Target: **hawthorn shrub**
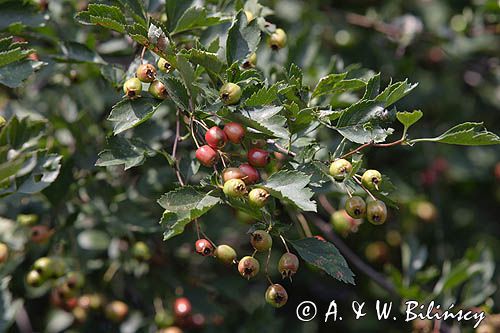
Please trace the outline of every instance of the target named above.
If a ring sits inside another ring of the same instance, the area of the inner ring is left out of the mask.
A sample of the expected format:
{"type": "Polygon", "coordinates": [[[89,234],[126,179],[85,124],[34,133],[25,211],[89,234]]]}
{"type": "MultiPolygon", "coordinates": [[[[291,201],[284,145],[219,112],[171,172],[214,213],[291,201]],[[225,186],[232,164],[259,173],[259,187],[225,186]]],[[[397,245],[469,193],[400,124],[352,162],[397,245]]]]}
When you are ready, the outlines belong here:
{"type": "MultiPolygon", "coordinates": [[[[455,118],[451,127],[418,129],[425,118],[419,99],[409,106],[403,102],[421,89],[412,76],[399,80],[356,64],[348,65],[330,50],[317,50],[322,38],[302,23],[320,26],[329,35],[330,4],[301,4],[304,20],[286,11],[284,2],[269,4],[250,1],[117,1],[72,1],[29,2],[1,1],[0,78],[4,116],[0,120],[0,172],[1,196],[0,275],[2,279],[1,329],[17,331],[181,332],[186,331],[282,331],[292,323],[284,323],[272,309],[276,308],[295,320],[295,305],[331,287],[327,277],[337,280],[338,287],[369,289],[371,298],[434,300],[459,303],[461,308],[492,306],[494,291],[491,250],[480,243],[453,264],[441,253],[442,267],[427,265],[428,249],[415,238],[412,219],[430,223],[438,218],[440,207],[415,190],[408,190],[407,171],[391,167],[401,159],[425,159],[419,147],[432,145],[487,146],[500,144],[500,138],[480,123],[455,118]],[[356,233],[364,244],[365,254],[357,244],[346,244],[356,233]],[[375,163],[366,155],[393,154],[375,163]],[[362,262],[360,255],[377,268],[384,267],[385,275],[362,262]],[[309,293],[297,287],[317,284],[309,293]],[[401,246],[401,260],[390,258],[401,246]],[[384,242],[371,236],[384,234],[384,242]],[[316,52],[317,62],[309,59],[316,52]]],[[[346,23],[376,29],[396,45],[397,59],[404,59],[422,30],[422,23],[416,16],[401,16],[391,25],[369,16],[347,13],[346,23]]],[[[436,159],[422,175],[421,184],[431,186],[450,168],[445,159],[436,159]]],[[[353,33],[341,29],[334,34],[336,48],[354,46],[353,33]]],[[[455,30],[474,22],[465,14],[453,17],[451,27],[455,30]]],[[[326,304],[339,295],[327,293],[317,299],[326,304]]],[[[474,83],[474,74],[467,74],[465,83],[474,83]]],[[[438,50],[427,55],[435,62],[438,50]]],[[[483,22],[488,25],[492,19],[486,14],[483,22]]],[[[343,303],[353,297],[340,295],[343,303]]],[[[443,242],[442,227],[436,227],[443,242]]]]}

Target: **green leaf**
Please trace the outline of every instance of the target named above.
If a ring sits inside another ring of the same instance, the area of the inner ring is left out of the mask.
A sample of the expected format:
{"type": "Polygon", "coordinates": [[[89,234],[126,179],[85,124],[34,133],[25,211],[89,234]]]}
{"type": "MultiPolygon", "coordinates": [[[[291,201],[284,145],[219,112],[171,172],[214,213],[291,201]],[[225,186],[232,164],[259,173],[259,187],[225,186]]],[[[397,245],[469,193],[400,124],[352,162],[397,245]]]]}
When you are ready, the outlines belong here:
{"type": "Polygon", "coordinates": [[[125,170],[143,164],[146,158],[153,155],[155,153],[149,147],[140,140],[134,139],[127,139],[120,136],[113,136],[107,139],[106,149],[99,154],[99,157],[95,165],[98,166],[111,166],[125,164],[125,170]]]}
{"type": "Polygon", "coordinates": [[[7,66],[0,67],[0,83],[5,85],[11,88],[15,88],[19,86],[39,67],[44,63],[39,62],[35,62],[27,60],[23,60],[8,64],[7,66]]]}
{"type": "Polygon", "coordinates": [[[20,119],[14,115],[5,126],[0,133],[0,146],[8,145],[10,148],[20,152],[29,150],[39,145],[39,140],[44,131],[46,123],[43,121],[37,120],[33,120],[27,117],[20,119]]]}
{"type": "Polygon", "coordinates": [[[244,61],[251,53],[255,51],[261,39],[260,30],[258,26],[257,20],[252,20],[249,24],[244,11],[240,11],[228,32],[228,36],[226,44],[226,56],[228,64],[231,64],[236,61],[244,61]]]}
{"type": "Polygon", "coordinates": [[[33,51],[31,50],[24,50],[19,47],[6,51],[0,52],[0,67],[2,67],[6,65],[17,61],[26,58],[28,54],[29,54],[33,51]]]}
{"type": "Polygon", "coordinates": [[[316,211],[316,202],[311,200],[313,193],[307,186],[310,180],[310,176],[298,171],[286,170],[282,170],[270,176],[266,182],[262,184],[262,187],[266,188],[272,196],[290,203],[304,211],[316,211]]]}
{"type": "Polygon", "coordinates": [[[78,244],[81,248],[85,250],[102,251],[106,250],[108,247],[110,242],[110,238],[108,234],[101,230],[84,230],[78,234],[77,239],[78,244]]]}
{"type": "Polygon", "coordinates": [[[293,241],[289,241],[295,249],[301,258],[319,268],[323,270],[331,276],[338,280],[355,285],[354,278],[354,274],[349,267],[345,259],[338,250],[332,243],[319,240],[313,237],[293,241]]]}
{"type": "Polygon", "coordinates": [[[383,103],[386,108],[391,105],[398,101],[404,97],[412,91],[418,84],[409,84],[406,80],[402,82],[397,82],[388,86],[384,91],[375,98],[375,100],[383,103]]]}
{"type": "Polygon", "coordinates": [[[173,1],[167,1],[166,6],[167,22],[169,31],[173,31],[181,17],[185,12],[192,4],[194,0],[177,0],[173,1]]]}
{"type": "Polygon", "coordinates": [[[186,186],[164,194],[158,201],[158,202],[165,210],[160,223],[166,229],[164,233],[164,240],[169,239],[183,232],[186,225],[194,219],[198,218],[207,212],[220,202],[220,198],[213,195],[215,191],[211,191],[207,193],[193,187],[186,186]]]}
{"type": "Polygon", "coordinates": [[[250,107],[255,106],[255,107],[264,105],[268,105],[272,104],[272,102],[276,100],[278,92],[278,84],[275,84],[269,87],[263,87],[250,96],[247,100],[246,98],[244,105],[250,107]]]}
{"type": "Polygon", "coordinates": [[[190,30],[203,28],[219,24],[225,21],[219,17],[215,16],[209,16],[207,12],[206,8],[194,6],[186,10],[179,19],[175,28],[172,33],[178,33],[190,30]]]}
{"type": "Polygon", "coordinates": [[[216,53],[207,52],[202,50],[195,49],[191,49],[189,53],[189,60],[193,63],[199,65],[203,67],[208,71],[213,71],[211,72],[217,73],[222,72],[225,65],[218,57],[216,53]]]}
{"type": "Polygon", "coordinates": [[[14,24],[18,24],[32,28],[36,28],[44,26],[48,18],[49,17],[38,12],[33,12],[28,8],[24,8],[20,6],[18,9],[2,9],[0,12],[0,30],[3,30],[14,24]]]}
{"type": "Polygon", "coordinates": [[[288,131],[284,126],[286,123],[286,118],[279,114],[283,107],[270,106],[266,106],[258,109],[245,109],[241,111],[243,113],[232,113],[227,111],[227,109],[223,109],[220,113],[220,115],[231,120],[237,121],[245,125],[272,137],[288,139],[289,135],[288,131]]]}
{"type": "Polygon", "coordinates": [[[397,112],[396,114],[396,118],[403,124],[405,131],[410,127],[417,122],[422,118],[423,114],[420,110],[416,110],[412,112],[397,112]]]}
{"type": "Polygon", "coordinates": [[[131,99],[125,98],[113,106],[110,114],[108,120],[115,123],[113,131],[115,135],[140,124],[149,119],[155,112],[161,103],[158,99],[144,98],[131,99]]]}
{"type": "Polygon", "coordinates": [[[61,167],[61,162],[62,156],[55,154],[49,154],[44,151],[37,151],[36,156],[36,164],[27,178],[22,178],[22,181],[18,188],[18,192],[28,194],[40,192],[54,182],[59,174],[61,167]]]}
{"type": "Polygon", "coordinates": [[[341,81],[346,77],[348,73],[344,72],[345,73],[334,74],[330,74],[325,77],[321,78],[320,80],[313,91],[312,96],[312,98],[317,97],[324,95],[333,93],[334,88],[336,84],[337,84],[341,81]]]}
{"type": "Polygon", "coordinates": [[[55,57],[58,61],[81,63],[89,63],[106,64],[102,57],[94,51],[88,48],[86,45],[75,42],[65,42],[61,44],[62,55],[55,57]]]}
{"type": "Polygon", "coordinates": [[[375,126],[369,126],[365,127],[362,123],[357,125],[348,126],[336,129],[340,134],[350,141],[355,143],[362,144],[374,141],[376,143],[385,141],[387,137],[395,131],[391,128],[383,128],[377,125],[375,126]]]}
{"type": "Polygon", "coordinates": [[[377,74],[370,78],[366,86],[365,94],[364,95],[362,99],[366,99],[370,100],[375,98],[379,93],[380,87],[380,73],[377,73],[377,74]]]}
{"type": "Polygon", "coordinates": [[[170,97],[179,108],[186,111],[190,109],[189,104],[189,96],[186,88],[181,81],[177,78],[171,75],[159,74],[157,78],[159,81],[163,83],[170,97]]]}
{"type": "Polygon", "coordinates": [[[125,27],[127,23],[124,15],[119,7],[102,4],[88,4],[88,10],[83,12],[78,13],[75,17],[76,20],[83,24],[92,24],[101,26],[123,33],[126,31],[125,27]]]}
{"type": "Polygon", "coordinates": [[[20,170],[24,163],[25,159],[26,158],[20,157],[22,158],[17,158],[0,164],[0,183],[4,181],[6,179],[14,175],[20,170]]]}
{"type": "Polygon", "coordinates": [[[136,21],[139,21],[140,24],[145,25],[146,25],[146,13],[144,8],[143,1],[139,0],[119,0],[120,3],[131,12],[133,16],[136,21]]]}
{"type": "Polygon", "coordinates": [[[476,123],[469,122],[461,124],[455,126],[439,136],[434,138],[423,138],[410,140],[410,143],[425,142],[436,142],[448,144],[472,146],[479,145],[495,145],[500,144],[500,137],[494,133],[488,131],[483,125],[483,123],[476,123]]]}

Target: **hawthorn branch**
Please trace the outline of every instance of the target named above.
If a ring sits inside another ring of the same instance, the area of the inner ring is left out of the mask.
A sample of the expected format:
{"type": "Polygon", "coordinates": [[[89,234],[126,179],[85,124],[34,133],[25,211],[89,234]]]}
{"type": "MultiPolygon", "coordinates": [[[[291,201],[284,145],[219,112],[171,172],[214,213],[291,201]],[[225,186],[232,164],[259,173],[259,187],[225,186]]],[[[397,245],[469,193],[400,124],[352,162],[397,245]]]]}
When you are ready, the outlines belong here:
{"type": "Polygon", "coordinates": [[[297,154],[285,148],[278,144],[275,140],[271,139],[268,139],[267,142],[269,144],[275,148],[278,151],[291,157],[296,157],[297,154]]]}
{"type": "Polygon", "coordinates": [[[346,158],[366,148],[371,147],[385,148],[394,146],[399,145],[405,142],[405,138],[401,138],[401,139],[388,143],[376,143],[372,141],[364,144],[349,152],[341,156],[340,158],[346,158]]]}
{"type": "Polygon", "coordinates": [[[173,147],[172,154],[174,161],[174,167],[177,178],[181,186],[185,186],[185,184],[179,169],[179,161],[176,156],[178,143],[180,139],[180,114],[179,110],[177,110],[176,117],[176,132],[173,147]]]}

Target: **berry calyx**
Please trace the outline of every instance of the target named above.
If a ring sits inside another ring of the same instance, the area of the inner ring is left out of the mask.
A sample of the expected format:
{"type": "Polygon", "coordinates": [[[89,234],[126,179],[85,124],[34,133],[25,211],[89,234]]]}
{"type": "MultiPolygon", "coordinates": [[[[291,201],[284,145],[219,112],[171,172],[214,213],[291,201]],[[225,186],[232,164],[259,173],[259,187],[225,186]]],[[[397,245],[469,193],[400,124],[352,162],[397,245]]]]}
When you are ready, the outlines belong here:
{"type": "Polygon", "coordinates": [[[224,147],[228,139],[224,131],[218,127],[216,126],[212,126],[205,134],[205,139],[209,146],[215,149],[220,149],[224,147]]]}
{"type": "Polygon", "coordinates": [[[249,202],[251,206],[256,208],[260,208],[264,207],[270,195],[265,189],[257,188],[253,189],[249,192],[249,202]]]}
{"type": "Polygon", "coordinates": [[[174,69],[172,65],[165,59],[163,58],[159,58],[157,62],[157,65],[160,71],[167,73],[169,73],[174,69]]]}
{"type": "Polygon", "coordinates": [[[281,274],[283,278],[291,278],[297,271],[299,267],[299,260],[297,256],[292,253],[287,252],[282,255],[279,261],[278,266],[278,270],[281,274]]]}
{"type": "Polygon", "coordinates": [[[129,310],[128,305],[125,303],[121,301],[115,300],[107,305],[105,309],[105,313],[107,318],[112,321],[115,322],[122,322],[128,314],[129,310]]]}
{"type": "Polygon", "coordinates": [[[372,190],[379,190],[379,187],[382,181],[382,176],[380,172],[376,170],[366,170],[362,176],[362,183],[367,189],[372,190]]]}
{"type": "Polygon", "coordinates": [[[357,196],[353,196],[349,198],[348,198],[345,203],[345,211],[353,218],[357,219],[361,218],[365,215],[366,211],[366,204],[362,197],[357,196]]]}
{"type": "Polygon", "coordinates": [[[286,46],[287,41],[287,37],[286,33],[283,29],[279,28],[276,31],[270,35],[267,41],[269,46],[271,49],[276,51],[286,46]]]}
{"type": "Polygon", "coordinates": [[[241,89],[237,84],[231,83],[230,82],[225,84],[220,88],[219,95],[224,104],[228,105],[232,105],[238,103],[240,99],[242,94],[242,90],[241,89]]]}
{"type": "Polygon", "coordinates": [[[384,202],[379,200],[374,200],[367,203],[367,210],[366,212],[368,221],[373,224],[378,225],[382,224],[386,221],[387,215],[387,210],[386,206],[384,202]]]}
{"type": "Polygon", "coordinates": [[[214,251],[214,247],[211,242],[206,239],[200,239],[196,241],[195,245],[195,249],[197,253],[203,256],[209,256],[213,255],[214,251]]]}
{"type": "Polygon", "coordinates": [[[231,122],[224,125],[224,129],[223,130],[226,135],[228,140],[233,143],[236,144],[242,143],[241,142],[245,135],[245,128],[240,124],[235,122],[231,122]]]}
{"type": "Polygon", "coordinates": [[[223,245],[225,244],[217,246],[217,247],[214,254],[217,259],[225,264],[229,265],[233,263],[235,260],[237,256],[236,252],[231,246],[225,245],[223,245]]]}
{"type": "Polygon", "coordinates": [[[252,166],[246,163],[239,165],[239,169],[245,174],[245,177],[241,179],[248,185],[253,184],[258,182],[260,178],[260,175],[257,169],[256,169],[252,166]]]}
{"type": "Polygon", "coordinates": [[[238,168],[227,168],[223,170],[222,174],[222,178],[224,183],[230,180],[231,179],[242,179],[246,177],[245,173],[238,168]]]}
{"type": "Polygon", "coordinates": [[[240,197],[244,196],[247,192],[246,186],[243,180],[239,179],[231,179],[224,183],[223,190],[223,192],[229,197],[233,198],[240,197]]]}
{"type": "Polygon", "coordinates": [[[286,304],[288,299],[288,295],[284,287],[279,284],[273,284],[268,287],[268,288],[265,293],[265,298],[267,303],[276,308],[280,308],[286,304]]]}
{"type": "Polygon", "coordinates": [[[265,150],[257,148],[253,148],[248,151],[247,157],[249,164],[255,167],[264,167],[269,163],[270,159],[269,152],[265,150]]]}
{"type": "Polygon", "coordinates": [[[132,99],[135,98],[140,97],[140,93],[142,90],[142,85],[141,81],[137,78],[130,78],[125,82],[123,86],[123,90],[126,96],[132,99]]]}
{"type": "Polygon", "coordinates": [[[272,247],[272,239],[271,235],[267,232],[263,230],[255,230],[251,235],[250,241],[252,245],[256,250],[260,252],[267,251],[272,247]]]}
{"type": "Polygon", "coordinates": [[[174,324],[174,319],[172,315],[168,312],[164,310],[163,310],[156,312],[154,319],[155,325],[159,328],[166,328],[174,324]]]}
{"type": "Polygon", "coordinates": [[[136,73],[137,78],[141,81],[146,83],[150,83],[154,81],[156,77],[157,74],[156,69],[153,65],[149,64],[142,64],[138,66],[136,73]]]}
{"type": "Polygon", "coordinates": [[[134,258],[140,261],[147,261],[152,258],[151,257],[151,252],[147,244],[141,241],[139,241],[134,244],[131,250],[132,254],[134,258]]]}
{"type": "Polygon", "coordinates": [[[191,313],[192,308],[191,303],[186,297],[180,297],[180,298],[175,299],[173,308],[174,314],[177,318],[183,318],[187,316],[191,313]]]}
{"type": "Polygon", "coordinates": [[[344,181],[352,171],[352,164],[348,161],[344,159],[337,159],[331,163],[329,170],[330,175],[337,181],[340,182],[344,181]]]}
{"type": "Polygon", "coordinates": [[[257,56],[255,52],[252,52],[249,57],[244,61],[242,67],[245,69],[254,68],[257,64],[257,56]]]}
{"type": "Polygon", "coordinates": [[[168,93],[165,87],[161,81],[155,80],[150,85],[148,89],[148,91],[154,98],[163,100],[167,98],[168,97],[168,93]]]}
{"type": "Polygon", "coordinates": [[[1,264],[7,261],[9,254],[9,250],[6,244],[2,243],[0,243],[0,264],[1,264]]]}
{"type": "Polygon", "coordinates": [[[208,145],[203,145],[196,150],[196,157],[202,165],[206,166],[207,167],[211,167],[214,165],[218,158],[217,153],[213,148],[208,145]]]}
{"type": "Polygon", "coordinates": [[[238,270],[241,276],[247,279],[249,279],[257,275],[260,269],[260,265],[258,261],[254,258],[250,256],[244,256],[239,262],[238,266],[238,270]]]}
{"type": "Polygon", "coordinates": [[[46,280],[41,276],[39,272],[35,270],[32,270],[27,274],[26,279],[26,283],[30,286],[35,288],[41,286],[46,280]]]}

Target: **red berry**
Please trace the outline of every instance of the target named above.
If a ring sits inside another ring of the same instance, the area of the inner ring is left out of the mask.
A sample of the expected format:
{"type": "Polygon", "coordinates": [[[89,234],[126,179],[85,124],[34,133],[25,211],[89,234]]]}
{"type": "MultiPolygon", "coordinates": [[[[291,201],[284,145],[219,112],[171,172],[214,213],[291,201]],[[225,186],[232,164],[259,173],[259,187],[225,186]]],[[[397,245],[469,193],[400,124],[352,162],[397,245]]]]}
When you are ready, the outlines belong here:
{"type": "Polygon", "coordinates": [[[52,235],[53,235],[54,231],[49,228],[48,226],[43,225],[39,225],[37,226],[33,226],[31,229],[31,241],[38,244],[47,242],[52,235]]]}
{"type": "Polygon", "coordinates": [[[197,240],[195,245],[196,251],[199,254],[203,256],[209,256],[213,255],[215,249],[214,248],[214,247],[208,240],[204,239],[200,239],[198,240],[197,240]]]}
{"type": "Polygon", "coordinates": [[[270,159],[269,152],[258,148],[253,148],[248,151],[247,157],[249,164],[255,167],[264,167],[268,164],[270,159]]]}
{"type": "Polygon", "coordinates": [[[225,125],[223,130],[227,137],[229,141],[235,144],[240,144],[245,134],[245,130],[243,126],[241,124],[233,122],[230,122],[225,125]]]}
{"type": "Polygon", "coordinates": [[[283,306],[287,303],[288,297],[286,290],[279,284],[272,284],[274,285],[270,285],[266,291],[265,296],[266,302],[272,306],[276,308],[279,308],[283,306]]]}
{"type": "Polygon", "coordinates": [[[222,176],[224,183],[232,179],[242,179],[247,176],[246,175],[241,169],[237,168],[227,168],[222,172],[222,176]]]}
{"type": "Polygon", "coordinates": [[[188,316],[191,312],[192,307],[190,302],[189,299],[188,299],[184,297],[180,297],[182,298],[177,298],[174,303],[174,308],[173,306],[174,313],[176,317],[184,317],[188,316]]]}
{"type": "Polygon", "coordinates": [[[239,168],[244,174],[247,177],[242,178],[242,179],[247,185],[252,184],[253,184],[259,181],[260,177],[260,175],[257,169],[256,169],[250,165],[245,163],[240,165],[239,168]]]}
{"type": "Polygon", "coordinates": [[[206,166],[207,167],[212,167],[215,163],[217,159],[217,153],[213,148],[208,145],[204,145],[204,146],[199,147],[196,152],[196,157],[202,165],[206,166]]]}
{"type": "Polygon", "coordinates": [[[209,146],[215,149],[220,149],[224,147],[228,139],[224,131],[218,127],[214,126],[208,130],[205,135],[205,139],[209,146]]]}
{"type": "Polygon", "coordinates": [[[283,279],[287,277],[290,278],[296,273],[299,267],[299,260],[297,256],[291,253],[288,252],[283,254],[279,261],[278,265],[278,269],[281,274],[283,278],[283,279]]]}

